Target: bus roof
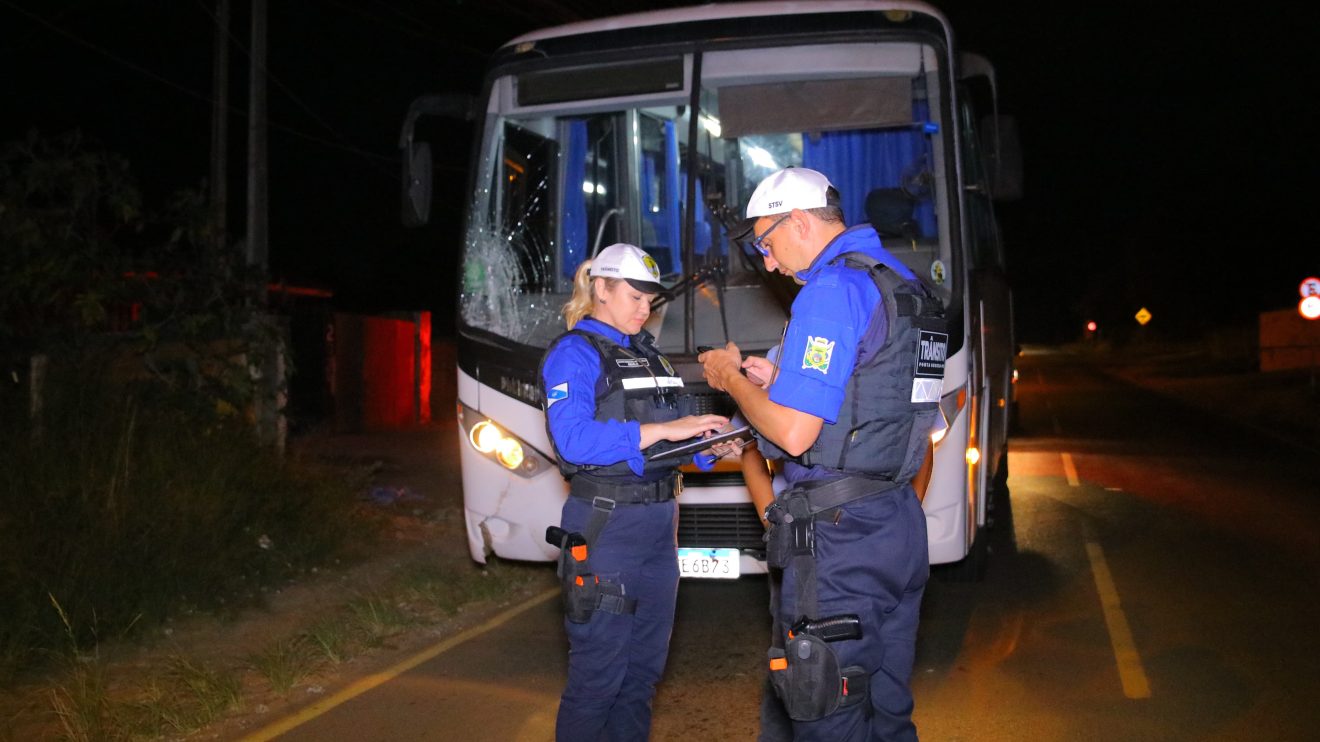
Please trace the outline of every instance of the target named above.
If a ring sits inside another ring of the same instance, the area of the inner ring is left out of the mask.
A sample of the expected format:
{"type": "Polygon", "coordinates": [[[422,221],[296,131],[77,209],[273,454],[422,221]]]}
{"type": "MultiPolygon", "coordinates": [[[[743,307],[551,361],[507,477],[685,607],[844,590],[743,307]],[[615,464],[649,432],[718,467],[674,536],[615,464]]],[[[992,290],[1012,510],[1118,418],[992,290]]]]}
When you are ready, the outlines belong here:
{"type": "Polygon", "coordinates": [[[541,29],[520,36],[503,45],[509,47],[531,42],[594,33],[699,21],[808,14],[859,12],[908,11],[932,16],[939,19],[941,25],[947,27],[947,22],[939,11],[926,3],[907,0],[782,0],[757,2],[711,3],[695,6],[634,13],[579,22],[541,29]]]}

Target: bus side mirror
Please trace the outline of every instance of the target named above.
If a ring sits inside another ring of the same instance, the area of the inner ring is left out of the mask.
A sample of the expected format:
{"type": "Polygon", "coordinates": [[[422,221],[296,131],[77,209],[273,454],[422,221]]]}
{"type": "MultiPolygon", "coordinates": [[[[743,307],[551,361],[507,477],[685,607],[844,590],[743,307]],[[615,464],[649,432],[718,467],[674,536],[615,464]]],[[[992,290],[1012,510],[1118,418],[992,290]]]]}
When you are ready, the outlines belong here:
{"type": "Polygon", "coordinates": [[[432,195],[432,154],[428,142],[414,142],[416,121],[423,116],[433,116],[468,121],[475,120],[474,96],[463,94],[421,96],[411,103],[403,125],[399,145],[402,153],[401,204],[401,219],[404,225],[411,227],[422,226],[428,222],[432,195]]]}
{"type": "Polygon", "coordinates": [[[1021,147],[1015,118],[1008,115],[997,115],[984,119],[980,130],[982,138],[982,150],[985,154],[992,199],[1003,202],[1020,200],[1023,195],[1023,172],[1021,147]]]}
{"type": "Polygon", "coordinates": [[[432,157],[429,142],[419,142],[406,149],[403,154],[401,219],[404,226],[411,227],[423,226],[428,223],[432,196],[432,157]]]}

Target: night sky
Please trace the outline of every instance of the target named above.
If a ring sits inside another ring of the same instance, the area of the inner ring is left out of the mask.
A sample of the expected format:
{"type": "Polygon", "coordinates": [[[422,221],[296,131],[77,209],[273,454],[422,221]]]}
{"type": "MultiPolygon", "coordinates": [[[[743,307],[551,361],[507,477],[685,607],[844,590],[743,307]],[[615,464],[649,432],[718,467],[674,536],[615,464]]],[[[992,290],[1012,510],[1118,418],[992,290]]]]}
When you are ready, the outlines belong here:
{"type": "MultiPolygon", "coordinates": [[[[1320,272],[1320,248],[1314,235],[1320,131],[1311,40],[1320,12],[1312,7],[1257,2],[1212,12],[1191,4],[984,2],[936,2],[952,20],[963,46],[991,57],[998,69],[1003,110],[1017,116],[1024,150],[1026,197],[1000,210],[1015,293],[1019,335],[1027,342],[1060,342],[1077,338],[1086,319],[1126,330],[1141,305],[1155,314],[1152,329],[1172,337],[1198,337],[1208,329],[1253,323],[1257,311],[1295,307],[1300,279],[1320,272]]],[[[533,28],[640,9],[691,3],[611,0],[340,0],[294,3],[269,2],[271,277],[334,290],[336,305],[354,311],[434,309],[440,331],[452,329],[453,285],[469,145],[460,128],[448,132],[459,144],[437,151],[438,205],[427,228],[406,231],[398,222],[398,134],[409,100],[425,92],[477,92],[485,58],[504,41],[533,28]]],[[[209,169],[213,0],[0,0],[0,140],[20,139],[31,128],[50,136],[78,128],[89,142],[128,158],[148,204],[160,205],[175,189],[200,186],[209,169]]],[[[246,0],[232,0],[230,235],[243,230],[248,26],[246,0]]]]}

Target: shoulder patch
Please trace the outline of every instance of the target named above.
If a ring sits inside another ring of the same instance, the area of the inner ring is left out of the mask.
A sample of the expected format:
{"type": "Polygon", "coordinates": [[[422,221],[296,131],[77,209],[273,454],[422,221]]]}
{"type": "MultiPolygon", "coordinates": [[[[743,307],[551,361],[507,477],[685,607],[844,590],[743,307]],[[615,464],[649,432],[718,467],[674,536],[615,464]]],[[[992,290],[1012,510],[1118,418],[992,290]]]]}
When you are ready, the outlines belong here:
{"type": "Polygon", "coordinates": [[[547,408],[555,403],[568,397],[568,383],[564,382],[551,388],[547,392],[547,408]]]}
{"type": "Polygon", "coordinates": [[[808,336],[802,363],[802,370],[815,370],[827,375],[829,368],[832,352],[835,346],[835,342],[823,337],[808,336]]]}

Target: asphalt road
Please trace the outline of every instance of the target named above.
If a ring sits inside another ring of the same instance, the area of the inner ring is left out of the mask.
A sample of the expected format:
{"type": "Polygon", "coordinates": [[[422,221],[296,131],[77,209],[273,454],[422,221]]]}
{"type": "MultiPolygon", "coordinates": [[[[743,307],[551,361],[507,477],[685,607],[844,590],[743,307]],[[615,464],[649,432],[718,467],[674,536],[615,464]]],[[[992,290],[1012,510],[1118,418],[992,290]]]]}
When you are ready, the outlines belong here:
{"type": "MultiPolygon", "coordinates": [[[[980,584],[950,583],[938,569],[927,591],[913,683],[918,729],[926,740],[1308,740],[1320,729],[1320,491],[1315,455],[1116,381],[1068,355],[1040,354],[1021,357],[1020,427],[1010,446],[1010,498],[997,506],[989,572],[980,584]]],[[[321,713],[293,719],[278,740],[551,740],[558,693],[563,685],[566,646],[556,602],[552,597],[413,661],[417,665],[371,682],[372,688],[321,713]]],[[[654,740],[754,740],[767,622],[764,578],[746,578],[737,582],[684,582],[668,672],[655,703],[654,740]]]]}

